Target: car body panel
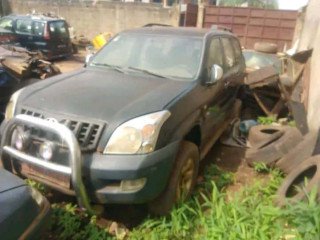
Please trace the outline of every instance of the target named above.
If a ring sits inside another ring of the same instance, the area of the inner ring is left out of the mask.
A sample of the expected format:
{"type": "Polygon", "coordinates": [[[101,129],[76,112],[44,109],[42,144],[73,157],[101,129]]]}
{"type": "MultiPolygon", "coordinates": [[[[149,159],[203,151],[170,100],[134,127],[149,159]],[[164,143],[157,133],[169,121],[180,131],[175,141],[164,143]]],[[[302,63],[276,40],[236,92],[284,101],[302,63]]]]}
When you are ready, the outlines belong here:
{"type": "Polygon", "coordinates": [[[48,220],[50,213],[50,207],[48,203],[44,198],[35,200],[31,188],[26,185],[23,180],[15,176],[3,169],[0,169],[0,231],[1,239],[7,240],[12,239],[32,239],[35,237],[39,237],[40,232],[42,232],[44,227],[48,224],[48,220]]]}

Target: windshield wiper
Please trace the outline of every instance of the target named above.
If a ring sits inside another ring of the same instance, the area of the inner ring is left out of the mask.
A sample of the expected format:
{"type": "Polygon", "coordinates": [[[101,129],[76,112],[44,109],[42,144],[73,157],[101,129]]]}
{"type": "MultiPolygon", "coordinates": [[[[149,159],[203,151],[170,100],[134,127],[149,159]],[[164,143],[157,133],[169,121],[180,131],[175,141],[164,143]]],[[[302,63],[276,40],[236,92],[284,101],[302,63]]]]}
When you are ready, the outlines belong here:
{"type": "Polygon", "coordinates": [[[163,75],[152,72],[147,70],[134,67],[129,66],[129,67],[126,68],[132,70],[133,70],[145,73],[151,75],[156,76],[162,78],[168,78],[168,77],[163,75]]]}
{"type": "Polygon", "coordinates": [[[104,63],[91,63],[91,65],[96,66],[102,66],[110,68],[122,73],[126,73],[125,72],[120,66],[112,65],[104,63]]]}

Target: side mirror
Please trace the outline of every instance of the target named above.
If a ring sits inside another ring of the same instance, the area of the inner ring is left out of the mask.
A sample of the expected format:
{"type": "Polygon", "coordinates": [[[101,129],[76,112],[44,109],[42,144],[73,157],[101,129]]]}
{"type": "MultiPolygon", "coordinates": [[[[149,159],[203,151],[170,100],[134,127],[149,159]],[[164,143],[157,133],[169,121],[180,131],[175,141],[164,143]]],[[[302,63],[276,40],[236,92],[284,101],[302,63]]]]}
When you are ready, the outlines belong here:
{"type": "Polygon", "coordinates": [[[211,85],[220,80],[221,79],[222,79],[223,74],[223,70],[219,65],[215,64],[211,67],[211,72],[210,79],[208,79],[207,84],[211,85]]]}
{"type": "Polygon", "coordinates": [[[94,55],[95,54],[91,53],[87,55],[86,54],[85,61],[85,66],[89,65],[88,64],[92,59],[94,55]]]}

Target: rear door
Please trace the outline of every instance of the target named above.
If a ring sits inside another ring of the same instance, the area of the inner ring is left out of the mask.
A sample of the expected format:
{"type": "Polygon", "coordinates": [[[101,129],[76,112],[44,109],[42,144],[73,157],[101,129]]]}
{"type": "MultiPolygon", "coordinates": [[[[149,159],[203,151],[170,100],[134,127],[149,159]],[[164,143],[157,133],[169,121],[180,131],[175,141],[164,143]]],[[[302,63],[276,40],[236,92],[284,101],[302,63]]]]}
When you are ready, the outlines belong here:
{"type": "Polygon", "coordinates": [[[50,37],[49,41],[50,47],[52,51],[53,56],[66,55],[71,53],[71,44],[70,37],[67,24],[66,22],[62,20],[57,20],[59,21],[52,21],[47,23],[48,25],[49,35],[50,37]]]}
{"type": "Polygon", "coordinates": [[[243,72],[240,65],[240,61],[239,57],[236,53],[232,43],[232,38],[227,36],[222,36],[221,39],[224,55],[224,64],[223,68],[224,72],[224,88],[221,107],[223,112],[227,114],[231,111],[237,96],[237,92],[240,86],[240,80],[242,76],[243,72]]]}

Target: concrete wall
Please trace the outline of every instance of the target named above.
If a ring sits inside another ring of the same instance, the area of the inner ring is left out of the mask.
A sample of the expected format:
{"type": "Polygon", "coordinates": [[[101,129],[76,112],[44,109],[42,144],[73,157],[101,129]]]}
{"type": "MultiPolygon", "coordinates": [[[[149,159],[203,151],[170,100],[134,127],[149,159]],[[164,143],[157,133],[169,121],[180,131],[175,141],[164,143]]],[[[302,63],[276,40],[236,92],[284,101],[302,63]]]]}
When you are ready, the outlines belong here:
{"type": "Polygon", "coordinates": [[[90,38],[102,32],[111,32],[116,33],[123,30],[141,26],[150,23],[159,23],[177,26],[179,20],[178,7],[163,8],[161,4],[129,3],[116,2],[81,0],[1,0],[8,3],[7,7],[12,9],[5,9],[9,14],[9,12],[22,14],[29,13],[34,10],[40,13],[53,12],[66,19],[74,28],[77,35],[82,34],[90,38]]]}
{"type": "Polygon", "coordinates": [[[320,70],[319,72],[320,66],[320,17],[319,13],[320,5],[320,0],[310,0],[308,5],[303,27],[300,37],[300,40],[298,50],[304,50],[313,48],[313,52],[311,60],[308,67],[305,72],[304,77],[304,84],[305,94],[304,92],[307,107],[309,128],[312,129],[318,130],[320,126],[320,118],[319,120],[320,112],[320,70]]]}

